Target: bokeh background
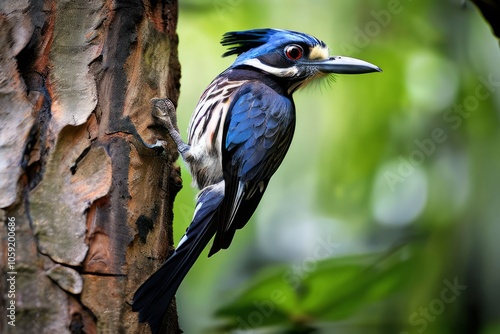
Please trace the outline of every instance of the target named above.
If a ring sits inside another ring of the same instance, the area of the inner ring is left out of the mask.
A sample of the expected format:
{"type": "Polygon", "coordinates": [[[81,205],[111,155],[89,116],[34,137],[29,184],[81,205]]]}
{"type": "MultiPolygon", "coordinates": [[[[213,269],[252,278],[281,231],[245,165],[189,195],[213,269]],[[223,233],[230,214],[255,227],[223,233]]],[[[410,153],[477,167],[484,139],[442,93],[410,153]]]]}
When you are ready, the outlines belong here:
{"type": "MultiPolygon", "coordinates": [[[[234,58],[220,58],[225,49],[218,42],[225,31],[267,27],[290,29],[312,34],[329,44],[331,54],[357,57],[381,66],[383,73],[349,76],[336,76],[334,81],[322,81],[296,93],[297,127],[292,146],[283,164],[273,178],[260,206],[248,225],[236,235],[231,248],[208,259],[205,251],[176,294],[181,323],[185,333],[465,333],[500,334],[500,122],[500,51],[498,41],[476,8],[469,1],[455,0],[337,0],[309,1],[287,0],[180,0],[179,33],[179,55],[182,66],[181,95],[178,108],[180,129],[187,129],[190,116],[202,92],[212,79],[231,64],[234,58]]],[[[190,188],[190,177],[180,161],[185,186],[176,199],[174,226],[178,241],[192,217],[196,191],[190,188]]]]}

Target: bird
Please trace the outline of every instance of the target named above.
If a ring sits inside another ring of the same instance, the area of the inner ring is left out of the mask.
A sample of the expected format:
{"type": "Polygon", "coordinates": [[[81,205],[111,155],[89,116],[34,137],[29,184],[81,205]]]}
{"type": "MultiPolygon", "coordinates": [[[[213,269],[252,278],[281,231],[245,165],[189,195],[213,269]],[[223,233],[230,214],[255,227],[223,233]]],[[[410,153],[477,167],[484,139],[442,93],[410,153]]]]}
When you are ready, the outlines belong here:
{"type": "Polygon", "coordinates": [[[144,282],[135,293],[132,304],[132,310],[139,313],[139,322],[148,322],[153,334],[160,332],[164,316],[181,282],[212,238],[213,242],[208,257],[229,247],[237,230],[243,228],[250,219],[261,200],[271,178],[282,162],[291,144],[296,122],[296,114],[293,93],[317,79],[334,74],[357,74],[382,71],[379,67],[363,60],[341,56],[330,56],[327,45],[316,37],[296,31],[268,28],[248,30],[226,32],[220,43],[228,49],[222,57],[237,55],[234,63],[216,77],[204,91],[191,117],[188,129],[188,142],[184,142],[174,124],[175,108],[169,99],[157,99],[153,101],[164,118],[165,128],[177,147],[193,178],[193,185],[199,189],[192,221],[174,252],[159,269],[144,282]]]}

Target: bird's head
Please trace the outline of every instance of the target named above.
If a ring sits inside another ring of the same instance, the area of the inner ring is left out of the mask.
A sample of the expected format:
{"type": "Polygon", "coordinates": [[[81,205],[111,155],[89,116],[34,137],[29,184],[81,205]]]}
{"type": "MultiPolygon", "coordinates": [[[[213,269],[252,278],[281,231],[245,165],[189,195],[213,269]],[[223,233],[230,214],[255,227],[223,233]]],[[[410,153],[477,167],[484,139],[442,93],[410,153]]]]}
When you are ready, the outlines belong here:
{"type": "Polygon", "coordinates": [[[381,71],[379,67],[367,62],[358,59],[340,56],[330,56],[328,48],[324,42],[312,36],[299,32],[275,29],[253,29],[255,30],[238,31],[225,33],[220,44],[231,47],[224,53],[223,57],[235,54],[238,56],[231,68],[243,67],[248,66],[281,79],[289,84],[288,91],[292,92],[316,78],[335,73],[342,74],[357,74],[381,71]]]}

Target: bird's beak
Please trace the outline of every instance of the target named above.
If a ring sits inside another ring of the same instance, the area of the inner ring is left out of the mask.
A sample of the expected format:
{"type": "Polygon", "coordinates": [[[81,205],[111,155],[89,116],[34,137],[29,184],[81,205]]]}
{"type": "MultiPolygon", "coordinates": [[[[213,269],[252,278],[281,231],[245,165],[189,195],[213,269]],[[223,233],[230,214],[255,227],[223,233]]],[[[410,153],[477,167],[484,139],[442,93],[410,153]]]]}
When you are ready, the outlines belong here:
{"type": "Polygon", "coordinates": [[[381,72],[382,70],[377,66],[365,61],[353,58],[341,56],[332,56],[327,59],[319,61],[314,61],[314,64],[320,72],[327,74],[329,73],[346,74],[358,74],[374,72],[381,72]]]}

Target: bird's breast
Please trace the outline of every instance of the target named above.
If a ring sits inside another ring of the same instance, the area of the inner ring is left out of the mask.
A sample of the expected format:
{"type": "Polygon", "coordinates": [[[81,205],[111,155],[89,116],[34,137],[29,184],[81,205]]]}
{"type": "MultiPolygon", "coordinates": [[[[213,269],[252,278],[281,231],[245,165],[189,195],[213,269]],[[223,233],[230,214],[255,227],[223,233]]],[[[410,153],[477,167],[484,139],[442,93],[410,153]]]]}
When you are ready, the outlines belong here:
{"type": "Polygon", "coordinates": [[[223,78],[217,78],[205,91],[201,97],[191,119],[188,131],[189,136],[190,152],[193,158],[189,167],[193,176],[193,181],[194,185],[201,189],[209,185],[221,181],[223,177],[221,148],[222,138],[225,120],[234,94],[245,81],[229,81],[223,78]]]}

